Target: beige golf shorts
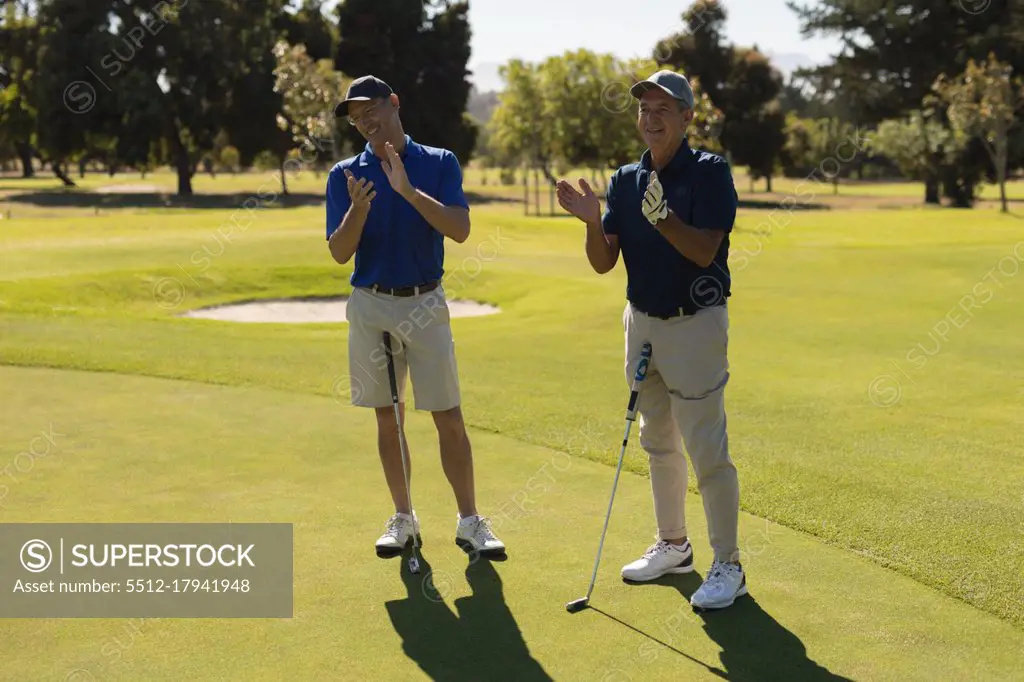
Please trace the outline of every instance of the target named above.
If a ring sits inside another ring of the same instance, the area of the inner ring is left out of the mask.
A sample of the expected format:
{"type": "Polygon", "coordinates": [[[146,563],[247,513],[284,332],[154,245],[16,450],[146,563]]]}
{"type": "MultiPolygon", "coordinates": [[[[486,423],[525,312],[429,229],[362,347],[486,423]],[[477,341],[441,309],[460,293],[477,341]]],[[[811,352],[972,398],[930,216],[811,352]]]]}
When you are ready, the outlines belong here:
{"type": "Polygon", "coordinates": [[[346,316],[349,322],[349,380],[352,405],[372,408],[391,407],[392,399],[383,333],[390,332],[399,402],[404,402],[407,378],[411,378],[416,410],[442,411],[460,406],[460,392],[453,336],[450,325],[450,313],[443,287],[439,286],[429,292],[407,297],[399,297],[359,287],[354,289],[347,303],[346,316]]]}

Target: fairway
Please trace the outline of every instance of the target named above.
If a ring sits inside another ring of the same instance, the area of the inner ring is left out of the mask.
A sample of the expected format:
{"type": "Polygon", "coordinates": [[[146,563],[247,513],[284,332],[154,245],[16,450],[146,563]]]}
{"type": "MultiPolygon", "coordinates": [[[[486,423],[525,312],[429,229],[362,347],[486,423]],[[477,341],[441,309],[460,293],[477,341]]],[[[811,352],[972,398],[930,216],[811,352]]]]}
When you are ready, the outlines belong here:
{"type": "MultiPolygon", "coordinates": [[[[0,522],[281,522],[294,524],[294,618],[285,620],[2,620],[3,680],[196,679],[491,679],[634,680],[664,678],[666,663],[687,679],[1014,679],[1024,663],[1024,462],[1020,459],[1024,396],[1020,343],[1024,330],[1024,220],[989,209],[741,210],[731,246],[729,439],[741,484],[740,544],[751,592],[726,611],[699,616],[685,603],[711,563],[701,503],[692,475],[688,513],[698,572],[641,586],[623,584],[617,571],[652,543],[654,528],[646,457],[631,437],[591,609],[571,616],[563,605],[586,592],[613,478],[627,394],[622,357],[625,271],[594,275],[583,254],[583,228],[575,219],[529,217],[503,193],[476,187],[473,232],[466,244],[446,243],[447,295],[498,306],[500,314],[453,320],[466,417],[475,453],[479,504],[510,548],[507,562],[472,561],[454,545],[455,505],[440,466],[432,421],[423,413],[409,416],[415,502],[423,527],[425,571],[411,576],[401,560],[378,560],[371,547],[392,509],[378,461],[373,416],[348,405],[346,324],[241,324],[180,317],[188,310],[244,300],[346,295],[351,268],[334,265],[325,246],[321,179],[309,173],[289,184],[296,196],[249,213],[237,209],[271,174],[212,180],[192,205],[179,207],[101,205],[86,191],[35,201],[52,182],[2,180],[14,218],[0,221],[0,464],[14,474],[0,503],[0,522]],[[41,432],[53,437],[47,456],[16,459],[41,432]]],[[[88,178],[89,188],[151,180],[88,178]]]]}

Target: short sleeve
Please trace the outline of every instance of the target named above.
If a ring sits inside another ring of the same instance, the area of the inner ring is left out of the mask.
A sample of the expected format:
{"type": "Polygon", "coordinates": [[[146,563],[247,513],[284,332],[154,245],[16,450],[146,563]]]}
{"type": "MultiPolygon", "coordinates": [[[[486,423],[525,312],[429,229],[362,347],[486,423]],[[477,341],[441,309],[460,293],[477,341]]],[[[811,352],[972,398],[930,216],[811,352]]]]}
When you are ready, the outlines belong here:
{"type": "Polygon", "coordinates": [[[711,163],[701,163],[703,175],[699,182],[699,191],[694,198],[693,227],[704,229],[723,230],[728,233],[732,231],[738,207],[738,197],[729,165],[724,160],[711,163]]]}
{"type": "Polygon", "coordinates": [[[463,176],[459,162],[454,153],[446,151],[442,157],[441,180],[438,201],[446,206],[457,206],[469,209],[469,205],[463,190],[463,176]]]}
{"type": "Polygon", "coordinates": [[[326,191],[326,237],[329,241],[331,236],[339,227],[351,204],[351,199],[348,193],[347,180],[341,167],[336,167],[329,173],[326,191]]]}
{"type": "Polygon", "coordinates": [[[615,208],[616,199],[615,192],[619,175],[617,170],[610,179],[606,194],[605,210],[602,217],[602,224],[603,230],[606,235],[619,235],[619,216],[615,208]]]}

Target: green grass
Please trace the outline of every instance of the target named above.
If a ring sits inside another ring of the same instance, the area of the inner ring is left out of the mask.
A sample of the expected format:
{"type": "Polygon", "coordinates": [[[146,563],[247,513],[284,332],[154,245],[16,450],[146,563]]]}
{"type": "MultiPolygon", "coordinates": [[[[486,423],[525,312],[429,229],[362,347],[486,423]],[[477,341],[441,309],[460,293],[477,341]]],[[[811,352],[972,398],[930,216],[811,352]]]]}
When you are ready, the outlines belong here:
{"type": "MultiPolygon", "coordinates": [[[[844,179],[839,182],[838,196],[856,196],[886,198],[905,197],[924,200],[925,186],[921,182],[883,181],[844,179]]],[[[808,191],[808,187],[822,185],[817,194],[823,197],[832,196],[833,190],[831,182],[822,171],[810,178],[797,178],[775,177],[772,182],[773,192],[784,194],[797,194],[808,191]]],[[[1017,180],[1006,183],[1006,192],[1008,200],[1019,201],[1024,200],[1024,181],[1017,180]]],[[[983,183],[978,188],[978,199],[998,201],[1000,197],[999,185],[983,183]]],[[[737,189],[742,193],[749,192],[750,180],[743,168],[735,173],[737,189]]],[[[757,180],[754,194],[765,191],[765,180],[757,180]]]]}
{"type": "MultiPolygon", "coordinates": [[[[416,467],[415,499],[424,529],[423,571],[413,577],[397,559],[384,563],[367,550],[388,511],[375,453],[372,420],[331,400],[299,392],[42,369],[2,368],[0,378],[11,393],[1,420],[8,442],[25,444],[45,428],[54,433],[54,449],[11,487],[3,522],[245,521],[294,523],[294,618],[290,620],[51,620],[0,622],[6,652],[3,671],[13,679],[63,680],[74,669],[85,679],[239,679],[479,679],[486,673],[504,679],[658,679],[668,665],[686,679],[715,679],[714,670],[736,680],[787,679],[816,680],[1007,679],[1016,668],[1024,632],[859,557],[773,523],[743,515],[740,536],[754,595],[725,612],[698,616],[684,604],[700,575],[629,587],[617,579],[617,570],[649,541],[650,489],[643,478],[627,474],[620,483],[593,604],[599,610],[569,615],[562,605],[585,592],[612,472],[605,466],[485,431],[473,430],[480,491],[511,551],[507,563],[470,562],[451,541],[454,510],[436,456],[432,456],[433,428],[423,416],[412,417],[408,433],[416,467]]],[[[702,523],[694,523],[692,537],[698,548],[707,546],[702,523]]],[[[692,519],[701,516],[700,499],[692,495],[687,509],[692,519]]]]}
{"type": "MultiPolygon", "coordinates": [[[[924,199],[924,184],[919,182],[857,180],[853,178],[840,179],[837,196],[848,197],[902,198],[924,199]]],[[[775,193],[805,198],[813,192],[816,197],[826,199],[833,195],[834,188],[824,172],[832,170],[827,164],[824,169],[809,178],[790,178],[778,176],[772,178],[772,189],[775,193]]],[[[501,186],[501,172],[497,169],[486,169],[472,166],[464,172],[467,186],[478,191],[501,192],[518,199],[522,194],[522,186],[501,186]]],[[[752,192],[749,176],[745,167],[735,167],[734,174],[737,189],[741,196],[749,196],[753,198],[767,190],[764,179],[755,181],[752,192]]],[[[1024,201],[1024,179],[1007,182],[1006,189],[1007,198],[1012,201],[1024,201]]],[[[978,198],[983,200],[998,201],[1000,197],[999,185],[983,183],[978,189],[978,198]]],[[[589,169],[573,169],[564,174],[566,178],[574,181],[582,176],[592,185],[595,172],[589,169]]],[[[606,184],[611,175],[611,170],[596,172],[599,182],[606,184]]],[[[518,182],[522,182],[522,172],[518,170],[515,176],[518,182]]],[[[534,179],[531,173],[530,182],[533,187],[534,179]]]]}
{"type": "MultiPolygon", "coordinates": [[[[253,170],[240,173],[217,173],[215,177],[199,172],[191,179],[195,193],[231,193],[252,194],[262,190],[265,196],[280,192],[279,172],[275,170],[253,170]]],[[[160,169],[143,177],[137,173],[119,173],[112,177],[104,173],[88,172],[82,178],[75,172],[71,176],[80,191],[104,190],[117,193],[130,191],[123,188],[135,185],[147,185],[172,194],[177,191],[177,175],[166,169],[160,169]]],[[[858,181],[854,179],[842,179],[837,195],[845,197],[906,198],[924,199],[924,184],[917,182],[889,181],[858,181]]],[[[471,163],[464,171],[465,186],[468,192],[520,200],[523,196],[523,185],[502,186],[498,169],[485,169],[471,163]]],[[[807,196],[813,186],[815,196],[824,199],[832,196],[833,188],[822,174],[809,179],[774,177],[772,183],[774,193],[807,196]]],[[[64,191],[57,180],[47,173],[39,173],[35,178],[27,180],[12,176],[0,176],[0,193],[47,192],[60,193],[64,191]]],[[[287,177],[289,192],[322,195],[327,174],[303,167],[296,171],[289,170],[287,177]]],[[[750,192],[750,181],[745,167],[736,167],[734,171],[736,186],[741,195],[754,197],[765,192],[765,181],[758,180],[750,192]]],[[[1013,180],[1006,184],[1007,197],[1013,202],[1024,201],[1024,180],[1013,180]]],[[[985,183],[977,189],[980,200],[999,201],[999,185],[985,183]]],[[[591,183],[596,172],[589,169],[571,169],[564,176],[571,181],[584,176],[591,183]]],[[[606,183],[612,172],[606,170],[596,174],[606,183]]],[[[522,171],[516,171],[517,183],[522,181],[522,171]]]]}
{"type": "MultiPolygon", "coordinates": [[[[594,611],[569,617],[561,606],[586,588],[620,440],[626,388],[622,367],[623,270],[599,278],[584,262],[581,225],[569,219],[523,218],[515,207],[477,206],[473,236],[465,245],[448,244],[449,295],[499,304],[499,316],[454,320],[467,418],[477,454],[481,507],[497,520],[512,550],[509,562],[469,568],[450,540],[453,511],[426,417],[411,417],[417,501],[426,525],[427,559],[449,587],[444,606],[423,598],[420,584],[366,551],[388,511],[370,418],[336,400],[347,368],[344,325],[237,325],[175,317],[187,309],[240,299],[345,293],[349,269],[333,265],[324,246],[322,208],[266,208],[225,239],[232,210],[152,210],[96,216],[69,211],[65,219],[28,218],[0,222],[0,356],[3,397],[0,467],[49,424],[68,437],[62,455],[41,461],[6,497],[0,521],[260,520],[296,523],[296,618],[290,621],[154,621],[122,656],[133,669],[115,673],[100,646],[123,629],[122,621],[5,621],[0,630],[13,654],[3,665],[18,679],[59,679],[78,666],[103,679],[330,677],[343,665],[352,678],[417,679],[491,655],[524,680],[539,667],[556,679],[635,679],[662,674],[666,661],[699,678],[720,667],[733,679],[756,679],[778,654],[790,679],[808,679],[812,661],[851,679],[1009,678],[1020,668],[1024,634],[1024,463],[1020,459],[1024,371],[1019,363],[1024,275],[1011,268],[1024,253],[1024,222],[989,210],[828,211],[790,214],[743,211],[733,240],[734,296],[731,302],[730,445],[741,474],[744,548],[754,601],[705,622],[681,607],[693,580],[635,588],[616,581],[618,567],[646,546],[653,532],[645,461],[633,437],[609,533],[595,605],[679,651],[673,651],[594,611]],[[508,514],[541,470],[553,478],[525,513],[508,514]],[[907,354],[919,345],[937,351],[921,367],[907,354]],[[453,658],[453,640],[474,653],[461,662],[453,658]],[[951,311],[970,293],[976,298],[970,313],[951,311]],[[937,343],[936,325],[949,314],[948,333],[937,343]]],[[[700,501],[694,490],[688,506],[700,572],[708,561],[700,501]]]]}

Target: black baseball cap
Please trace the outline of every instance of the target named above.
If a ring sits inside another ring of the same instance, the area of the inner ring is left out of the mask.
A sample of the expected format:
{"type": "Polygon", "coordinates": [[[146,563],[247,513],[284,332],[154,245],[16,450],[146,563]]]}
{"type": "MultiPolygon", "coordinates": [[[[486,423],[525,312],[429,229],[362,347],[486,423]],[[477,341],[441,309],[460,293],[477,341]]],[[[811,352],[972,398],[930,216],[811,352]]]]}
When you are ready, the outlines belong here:
{"type": "Polygon", "coordinates": [[[347,91],[345,99],[335,107],[335,117],[341,117],[348,116],[349,102],[366,101],[381,98],[388,98],[393,92],[392,88],[384,81],[372,75],[367,75],[354,80],[347,91]]]}

